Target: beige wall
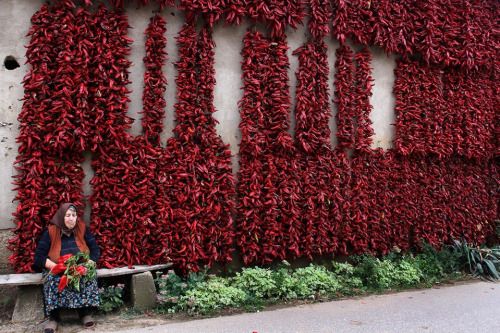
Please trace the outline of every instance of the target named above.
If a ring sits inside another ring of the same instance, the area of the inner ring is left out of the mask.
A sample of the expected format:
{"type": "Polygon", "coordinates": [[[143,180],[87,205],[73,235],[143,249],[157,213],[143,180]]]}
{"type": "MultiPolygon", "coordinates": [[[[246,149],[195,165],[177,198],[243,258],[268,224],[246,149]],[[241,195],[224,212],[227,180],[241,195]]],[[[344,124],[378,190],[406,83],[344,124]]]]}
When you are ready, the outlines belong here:
{"type": "MultiPolygon", "coordinates": [[[[28,68],[24,63],[24,46],[28,42],[25,36],[29,28],[31,15],[41,6],[43,0],[0,0],[0,20],[3,24],[0,30],[0,108],[0,228],[5,230],[1,235],[7,235],[6,230],[12,227],[12,214],[16,206],[13,201],[15,194],[12,189],[13,164],[17,150],[15,139],[18,133],[17,115],[21,111],[23,90],[21,82],[28,68]],[[9,55],[14,56],[20,64],[20,68],[10,71],[3,66],[4,58],[9,55]]],[[[223,25],[215,27],[214,38],[216,43],[215,56],[216,75],[215,104],[217,110],[215,116],[219,122],[217,129],[225,143],[229,143],[233,154],[233,171],[237,169],[237,155],[240,136],[238,125],[240,119],[237,104],[242,95],[240,61],[241,42],[246,29],[245,25],[228,27],[223,25]]],[[[375,129],[374,146],[388,148],[392,145],[394,114],[394,99],[392,93],[394,61],[394,57],[388,57],[379,49],[373,48],[373,75],[375,82],[371,103],[374,109],[371,115],[375,129]]],[[[131,57],[133,64],[131,69],[132,91],[129,115],[136,119],[131,129],[131,133],[137,135],[141,130],[138,112],[142,107],[142,79],[144,71],[142,60],[144,53],[144,32],[154,8],[148,7],[137,9],[133,6],[127,9],[131,28],[129,35],[134,40],[131,57]]],[[[166,92],[167,106],[164,131],[162,135],[163,143],[171,136],[174,125],[173,106],[175,102],[175,70],[173,64],[177,59],[175,37],[183,21],[183,14],[173,10],[167,10],[163,14],[167,21],[167,48],[169,59],[165,69],[169,84],[166,92]]],[[[292,98],[295,93],[295,74],[298,64],[297,58],[290,54],[306,40],[306,29],[302,27],[295,31],[288,31],[290,66],[289,76],[292,98]]],[[[338,46],[337,41],[327,40],[331,72],[329,85],[332,93],[333,89],[333,68],[335,60],[335,51],[338,46]]],[[[88,183],[92,176],[90,164],[91,155],[87,154],[83,167],[86,172],[84,193],[90,194],[88,183]]],[[[332,102],[332,111],[331,128],[335,133],[335,124],[333,116],[335,109],[332,102]]],[[[0,246],[4,248],[6,236],[1,236],[0,246]]],[[[91,214],[88,207],[85,215],[91,214]]],[[[0,255],[0,261],[4,260],[5,256],[0,255]]],[[[332,135],[332,146],[336,140],[332,135]]]]}

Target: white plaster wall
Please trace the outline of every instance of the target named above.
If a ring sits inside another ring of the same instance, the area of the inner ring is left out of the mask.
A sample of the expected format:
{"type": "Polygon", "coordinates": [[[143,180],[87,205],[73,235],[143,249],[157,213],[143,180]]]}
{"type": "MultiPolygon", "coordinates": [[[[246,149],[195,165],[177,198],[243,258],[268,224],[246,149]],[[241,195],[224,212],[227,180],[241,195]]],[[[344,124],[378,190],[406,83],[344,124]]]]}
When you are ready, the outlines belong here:
{"type": "MultiPolygon", "coordinates": [[[[12,202],[16,194],[12,190],[13,163],[17,152],[16,139],[18,132],[17,114],[21,111],[23,91],[21,82],[28,68],[24,63],[25,46],[28,42],[25,36],[29,28],[31,15],[41,6],[43,0],[0,0],[0,20],[3,24],[0,34],[0,129],[0,229],[12,228],[12,217],[16,204],[12,202]],[[15,56],[22,67],[9,72],[3,65],[4,60],[7,55],[15,56]]],[[[248,24],[229,27],[221,24],[214,28],[216,81],[215,96],[216,118],[219,122],[217,129],[224,142],[229,144],[233,155],[233,172],[237,171],[238,166],[237,151],[241,138],[238,128],[240,118],[237,104],[242,95],[241,85],[240,54],[243,36],[248,24]]],[[[388,148],[392,146],[394,114],[394,100],[392,92],[393,81],[394,57],[387,57],[380,49],[372,48],[374,87],[371,102],[374,108],[371,117],[375,129],[374,146],[388,148]]],[[[128,113],[135,121],[130,132],[137,136],[141,131],[139,112],[142,108],[142,81],[145,70],[141,60],[144,56],[144,32],[154,9],[153,6],[138,8],[131,6],[127,11],[131,28],[129,34],[133,41],[131,59],[133,63],[130,76],[131,101],[128,113]]],[[[163,132],[161,137],[163,146],[171,135],[174,127],[175,81],[176,71],[173,65],[178,59],[175,38],[183,22],[183,14],[174,10],[165,10],[162,14],[167,21],[167,41],[168,61],[164,69],[169,83],[166,93],[167,106],[163,132]]],[[[308,39],[305,26],[293,31],[288,31],[289,55],[290,61],[289,80],[292,105],[290,114],[291,124],[290,132],[293,133],[293,112],[296,80],[295,75],[299,61],[291,53],[308,39]]],[[[335,109],[332,101],[335,54],[338,42],[328,38],[328,57],[331,70],[329,83],[332,115],[330,123],[332,131],[332,145],[335,145],[335,136],[336,128],[334,119],[335,109]]],[[[91,156],[88,152],[83,167],[86,173],[84,191],[87,196],[92,192],[88,183],[93,175],[90,164],[91,156]]],[[[85,215],[89,218],[90,210],[88,206],[85,215]]]]}

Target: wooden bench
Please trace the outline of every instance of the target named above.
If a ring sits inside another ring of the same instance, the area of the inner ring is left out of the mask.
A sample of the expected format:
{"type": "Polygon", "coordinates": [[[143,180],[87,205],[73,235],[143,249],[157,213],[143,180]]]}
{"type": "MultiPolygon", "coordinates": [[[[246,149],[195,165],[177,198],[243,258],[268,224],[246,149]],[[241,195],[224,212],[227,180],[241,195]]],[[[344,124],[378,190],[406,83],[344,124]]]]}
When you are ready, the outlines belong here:
{"type": "MultiPolygon", "coordinates": [[[[43,282],[42,273],[21,273],[19,274],[8,274],[0,275],[0,285],[11,286],[18,286],[18,294],[12,318],[12,322],[35,321],[43,319],[43,299],[41,289],[43,282]]],[[[109,269],[97,269],[97,278],[104,278],[127,275],[135,275],[143,273],[149,273],[156,270],[165,270],[173,265],[170,263],[157,265],[138,265],[131,268],[125,267],[109,269]]],[[[137,295],[143,301],[150,302],[155,301],[150,299],[153,291],[151,289],[152,276],[147,278],[148,286],[138,285],[132,281],[132,296],[137,295]],[[150,293],[146,296],[142,295],[146,291],[150,293]]],[[[134,307],[135,303],[133,299],[134,307]]]]}

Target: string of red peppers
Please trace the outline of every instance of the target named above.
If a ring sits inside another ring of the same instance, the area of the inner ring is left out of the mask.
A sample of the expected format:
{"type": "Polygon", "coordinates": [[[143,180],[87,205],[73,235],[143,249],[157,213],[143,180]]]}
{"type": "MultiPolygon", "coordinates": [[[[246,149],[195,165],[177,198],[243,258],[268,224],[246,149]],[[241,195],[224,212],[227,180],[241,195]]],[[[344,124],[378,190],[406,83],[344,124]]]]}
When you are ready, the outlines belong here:
{"type": "Polygon", "coordinates": [[[144,59],[145,70],[144,79],[143,104],[143,111],[142,126],[145,140],[156,146],[160,145],[160,137],[163,127],[163,120],[165,113],[166,102],[164,96],[166,89],[167,81],[162,69],[166,61],[166,45],[167,43],[165,35],[166,31],[166,22],[160,15],[156,15],[151,18],[150,23],[146,31],[146,40],[145,44],[146,52],[144,59]]]}
{"type": "Polygon", "coordinates": [[[393,53],[406,56],[419,54],[426,63],[430,63],[449,66],[458,66],[468,68],[493,67],[496,51],[493,36],[486,32],[494,30],[495,17],[498,12],[498,2],[477,0],[450,1],[434,0],[422,2],[409,0],[396,2],[389,0],[336,0],[332,3],[334,8],[333,27],[333,36],[342,42],[349,38],[357,43],[368,46],[375,45],[382,47],[387,53],[393,53]]]}
{"type": "Polygon", "coordinates": [[[130,63],[127,59],[130,49],[131,40],[126,37],[128,29],[127,17],[120,11],[110,11],[101,6],[96,14],[100,21],[103,29],[99,31],[96,47],[100,50],[98,57],[99,63],[93,70],[92,76],[95,80],[92,91],[94,106],[103,123],[100,128],[102,141],[98,145],[92,161],[94,176],[91,181],[93,192],[91,197],[92,211],[92,228],[98,239],[102,251],[100,265],[107,267],[123,266],[143,262],[143,254],[140,239],[135,237],[141,233],[143,216],[146,220],[149,216],[145,210],[143,197],[151,200],[150,191],[147,187],[151,177],[148,173],[148,164],[139,159],[140,150],[145,148],[139,147],[127,132],[130,122],[126,115],[129,99],[127,86],[130,82],[128,78],[130,63]]]}
{"type": "MultiPolygon", "coordinates": [[[[297,161],[293,144],[287,133],[289,100],[286,73],[288,65],[285,39],[269,40],[256,33],[248,33],[245,39],[243,74],[245,93],[241,102],[242,134],[238,212],[238,243],[245,263],[267,263],[277,259],[334,252],[366,252],[386,253],[396,246],[403,250],[424,240],[437,246],[454,238],[464,237],[468,241],[482,242],[493,233],[493,221],[497,214],[495,163],[483,160],[495,154],[495,73],[448,68],[444,72],[409,61],[399,61],[395,89],[398,115],[396,149],[404,154],[416,152],[447,157],[454,153],[479,160],[402,157],[392,152],[369,151],[371,132],[368,119],[370,86],[368,53],[364,50],[356,55],[357,67],[354,71],[352,52],[345,45],[338,49],[336,83],[340,148],[356,148],[349,189],[342,193],[342,173],[350,169],[342,152],[329,157],[328,149],[313,160],[311,154],[316,138],[305,135],[308,121],[324,129],[324,118],[309,118],[304,113],[309,107],[303,99],[297,102],[297,161]],[[296,169],[311,170],[326,163],[329,169],[331,160],[335,161],[329,185],[336,191],[323,191],[324,183],[306,178],[296,169]],[[342,230],[342,242],[336,245],[338,230],[342,230]],[[299,214],[311,214],[311,219],[298,219],[299,214]],[[416,125],[404,120],[419,119],[416,125]],[[324,236],[326,244],[316,244],[324,236]]],[[[169,154],[151,145],[145,137],[133,139],[126,134],[130,121],[125,115],[128,99],[128,45],[126,16],[119,12],[110,12],[102,5],[94,16],[80,8],[75,13],[72,1],[63,1],[51,7],[45,5],[34,16],[27,56],[32,69],[25,79],[25,99],[20,117],[19,155],[16,160],[18,200],[15,236],[10,240],[11,260],[17,271],[29,271],[37,236],[61,201],[72,201],[82,208],[81,181],[84,177],[80,166],[82,150],[95,151],[93,189],[93,226],[103,250],[102,265],[109,267],[126,264],[162,262],[171,257],[184,270],[196,270],[199,265],[230,260],[233,236],[231,214],[233,191],[229,152],[215,132],[213,113],[213,43],[206,28],[198,40],[193,26],[186,28],[183,52],[179,64],[176,138],[169,141],[169,154]],[[86,43],[83,30],[92,42],[86,43]]],[[[472,18],[457,16],[445,24],[471,26],[463,38],[446,32],[464,46],[458,58],[444,59],[445,50],[431,48],[432,41],[417,49],[426,51],[431,62],[451,63],[473,67],[485,53],[472,54],[474,33],[482,22],[474,16],[483,11],[475,2],[467,2],[466,11],[472,18]]],[[[382,25],[374,38],[377,44],[384,37],[387,48],[404,54],[414,52],[406,43],[404,30],[396,38],[382,25]]],[[[317,57],[316,110],[324,110],[324,59],[321,47],[312,54],[317,57]]],[[[314,76],[314,65],[300,70],[299,87],[314,76]]],[[[406,16],[406,3],[390,10],[406,16]]],[[[348,17],[337,10],[337,27],[348,17]]],[[[376,13],[390,13],[381,0],[376,13]]],[[[361,33],[356,41],[368,44],[370,39],[361,33]]],[[[307,96],[306,89],[298,89],[297,98],[307,96]]],[[[144,105],[162,104],[145,97],[144,105]]],[[[323,130],[318,136],[324,139],[330,134],[323,130]]],[[[160,48],[154,52],[161,58],[164,51],[160,48]]],[[[364,11],[351,19],[369,15],[364,11]]]]}
{"type": "MultiPolygon", "coordinates": [[[[383,48],[386,52],[407,56],[419,54],[426,63],[469,68],[487,67],[493,69],[496,53],[496,44],[493,36],[490,32],[495,30],[495,24],[498,11],[498,2],[493,0],[467,0],[455,1],[431,0],[423,2],[408,0],[396,2],[389,0],[335,0],[331,3],[333,10],[333,36],[343,43],[350,38],[355,42],[367,46],[375,45],[383,48]]],[[[310,4],[312,24],[311,32],[316,36],[315,30],[322,34],[329,29],[324,21],[330,14],[330,2],[323,0],[276,0],[254,1],[235,0],[219,1],[195,1],[181,0],[177,7],[192,16],[203,16],[210,26],[222,21],[232,24],[240,24],[245,17],[266,24],[274,37],[283,37],[287,26],[296,28],[305,18],[305,5],[310,4]]],[[[175,6],[174,0],[135,0],[130,2],[140,6],[156,3],[161,9],[175,6]]],[[[127,1],[123,0],[111,0],[110,5],[121,10],[127,1]]],[[[93,4],[94,0],[83,0],[86,6],[93,4]]]]}
{"type": "Polygon", "coordinates": [[[332,11],[331,0],[309,0],[310,18],[308,24],[308,28],[310,33],[314,40],[320,39],[326,36],[330,33],[330,23],[332,19],[333,12],[332,11]]]}
{"type": "Polygon", "coordinates": [[[340,153],[334,153],[331,148],[329,123],[330,113],[328,87],[328,78],[329,72],[326,46],[322,41],[316,40],[307,43],[292,53],[299,57],[299,67],[297,73],[296,105],[295,114],[296,123],[295,130],[295,144],[297,148],[297,162],[300,186],[297,203],[301,210],[300,217],[300,228],[295,235],[289,234],[298,244],[290,244],[289,248],[296,250],[295,256],[305,256],[312,258],[313,256],[336,253],[341,239],[340,233],[343,220],[344,188],[345,169],[338,165],[344,155],[340,153]]]}
{"type": "Polygon", "coordinates": [[[355,84],[354,79],[354,73],[355,69],[353,61],[354,57],[352,50],[348,45],[342,44],[336,51],[336,58],[335,67],[336,71],[334,84],[335,88],[335,101],[337,108],[336,118],[337,128],[337,148],[342,150],[347,149],[352,149],[354,146],[354,120],[355,116],[354,101],[355,98],[353,93],[355,84]]]}
{"type": "MultiPolygon", "coordinates": [[[[144,60],[146,68],[143,97],[143,121],[144,135],[134,138],[125,132],[127,123],[114,129],[117,135],[110,135],[106,145],[101,145],[93,162],[95,175],[91,182],[94,192],[91,200],[93,204],[94,228],[103,249],[100,264],[109,267],[139,264],[153,264],[169,261],[170,238],[168,233],[167,220],[169,213],[169,206],[164,197],[159,197],[159,166],[164,154],[159,144],[159,135],[161,130],[165,104],[163,93],[166,88],[166,81],[162,73],[162,66],[166,59],[164,34],[165,30],[165,22],[160,16],[154,16],[146,31],[147,37],[147,53],[144,60]],[[157,38],[157,43],[151,43],[151,36],[157,38]]],[[[129,46],[130,40],[126,38],[128,24],[125,17],[121,12],[113,19],[118,22],[116,31],[110,39],[121,46],[114,55],[115,61],[123,66],[114,68],[118,73],[108,72],[104,74],[122,78],[117,84],[110,85],[111,90],[106,91],[107,87],[102,87],[108,98],[122,102],[115,110],[126,111],[127,96],[128,70],[131,63],[125,59],[130,50],[129,46]]]]}
{"type": "Polygon", "coordinates": [[[240,104],[241,123],[240,128],[242,135],[240,146],[240,154],[237,191],[239,200],[237,206],[237,243],[245,264],[254,263],[268,263],[278,259],[284,259],[288,254],[296,256],[300,230],[298,218],[300,210],[294,203],[298,198],[297,194],[298,187],[293,142],[288,132],[290,102],[288,92],[288,84],[287,71],[288,65],[286,39],[268,39],[258,32],[248,31],[244,38],[242,69],[243,74],[244,94],[240,104]]]}
{"type": "Polygon", "coordinates": [[[163,159],[165,167],[161,169],[161,178],[165,179],[161,191],[166,197],[171,209],[170,223],[172,258],[177,267],[184,271],[195,271],[206,265],[211,265],[215,262],[225,263],[231,260],[234,236],[232,214],[234,203],[234,183],[230,161],[230,151],[217,134],[215,128],[216,122],[213,116],[213,91],[215,83],[213,51],[214,46],[211,30],[207,25],[198,36],[194,21],[188,21],[181,30],[177,39],[179,50],[179,60],[176,64],[178,75],[176,80],[177,88],[176,119],[175,136],[168,141],[166,153],[163,159]]]}
{"type": "Polygon", "coordinates": [[[23,81],[25,91],[23,107],[18,119],[20,124],[20,133],[17,139],[19,148],[15,163],[17,174],[14,178],[14,184],[17,191],[16,199],[19,203],[14,215],[16,227],[8,246],[12,253],[9,259],[17,273],[30,271],[38,237],[57,209],[58,203],[71,201],[82,209],[82,182],[84,175],[80,165],[82,158],[74,139],[72,132],[78,125],[78,112],[81,108],[74,96],[83,97],[77,93],[80,87],[78,68],[73,68],[73,63],[85,63],[86,59],[85,53],[70,42],[83,16],[73,17],[72,2],[65,2],[53,7],[45,5],[32,17],[32,26],[29,32],[31,39],[27,48],[27,61],[32,68],[23,81]]]}
{"type": "Polygon", "coordinates": [[[365,48],[355,54],[356,67],[355,70],[355,81],[354,96],[355,94],[354,108],[357,113],[355,121],[355,143],[354,148],[357,150],[369,150],[371,146],[374,133],[370,116],[372,109],[370,102],[370,98],[372,94],[371,90],[373,85],[373,80],[370,75],[371,71],[370,63],[371,61],[371,55],[369,49],[365,48]]]}
{"type": "Polygon", "coordinates": [[[459,70],[451,68],[444,70],[412,60],[398,60],[395,75],[394,93],[396,100],[396,130],[395,147],[401,154],[406,155],[414,153],[422,155],[433,154],[442,157],[450,157],[455,154],[469,158],[488,159],[494,156],[496,147],[495,142],[495,119],[496,109],[494,104],[495,88],[496,84],[494,75],[484,70],[459,70]]]}

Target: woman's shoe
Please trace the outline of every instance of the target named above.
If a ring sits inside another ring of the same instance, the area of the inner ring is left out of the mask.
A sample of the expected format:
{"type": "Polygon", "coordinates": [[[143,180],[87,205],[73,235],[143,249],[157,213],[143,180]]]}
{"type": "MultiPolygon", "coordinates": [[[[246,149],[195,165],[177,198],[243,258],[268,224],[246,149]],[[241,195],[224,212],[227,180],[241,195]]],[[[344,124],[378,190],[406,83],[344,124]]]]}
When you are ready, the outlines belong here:
{"type": "Polygon", "coordinates": [[[45,325],[44,328],[43,332],[46,333],[55,333],[57,329],[58,324],[57,321],[53,320],[54,319],[49,319],[45,325]]]}
{"type": "Polygon", "coordinates": [[[93,328],[95,325],[95,323],[91,315],[86,315],[82,317],[82,323],[85,329],[86,328],[93,328]]]}

